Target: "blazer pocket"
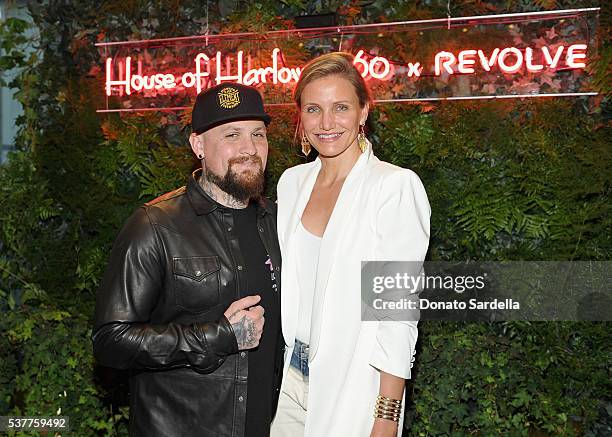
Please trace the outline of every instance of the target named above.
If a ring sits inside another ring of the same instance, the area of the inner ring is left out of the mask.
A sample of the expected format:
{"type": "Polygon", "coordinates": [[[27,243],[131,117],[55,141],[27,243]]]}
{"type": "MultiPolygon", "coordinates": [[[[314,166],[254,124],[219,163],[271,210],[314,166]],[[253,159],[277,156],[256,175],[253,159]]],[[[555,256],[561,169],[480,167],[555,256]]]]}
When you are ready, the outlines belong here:
{"type": "Polygon", "coordinates": [[[220,262],[218,256],[209,256],[205,257],[177,257],[173,258],[173,268],[175,299],[176,305],[186,311],[193,313],[200,313],[208,310],[217,305],[220,299],[220,262]]]}

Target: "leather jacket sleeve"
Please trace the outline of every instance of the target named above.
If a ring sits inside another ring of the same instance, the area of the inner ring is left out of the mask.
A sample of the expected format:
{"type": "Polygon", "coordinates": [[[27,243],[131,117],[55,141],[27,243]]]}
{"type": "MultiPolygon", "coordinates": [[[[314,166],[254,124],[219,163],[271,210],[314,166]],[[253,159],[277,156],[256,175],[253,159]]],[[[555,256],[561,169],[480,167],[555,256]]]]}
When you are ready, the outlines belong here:
{"type": "Polygon", "coordinates": [[[223,316],[218,322],[193,323],[187,325],[175,323],[150,323],[151,315],[161,294],[164,282],[166,258],[163,253],[163,248],[145,208],[139,208],[130,218],[115,241],[108,266],[98,291],[92,340],[96,359],[100,364],[121,369],[155,369],[189,366],[202,373],[210,373],[221,365],[227,355],[238,352],[237,341],[229,321],[223,316]]]}

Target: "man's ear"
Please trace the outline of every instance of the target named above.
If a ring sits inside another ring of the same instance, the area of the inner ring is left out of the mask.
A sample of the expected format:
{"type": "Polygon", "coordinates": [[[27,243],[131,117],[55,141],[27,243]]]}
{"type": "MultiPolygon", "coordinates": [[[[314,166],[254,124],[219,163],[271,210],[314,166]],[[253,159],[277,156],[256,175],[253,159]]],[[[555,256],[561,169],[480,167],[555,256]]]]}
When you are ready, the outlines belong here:
{"type": "Polygon", "coordinates": [[[193,152],[201,161],[204,157],[204,147],[203,136],[202,134],[198,135],[196,133],[192,133],[189,137],[189,141],[193,152]]]}

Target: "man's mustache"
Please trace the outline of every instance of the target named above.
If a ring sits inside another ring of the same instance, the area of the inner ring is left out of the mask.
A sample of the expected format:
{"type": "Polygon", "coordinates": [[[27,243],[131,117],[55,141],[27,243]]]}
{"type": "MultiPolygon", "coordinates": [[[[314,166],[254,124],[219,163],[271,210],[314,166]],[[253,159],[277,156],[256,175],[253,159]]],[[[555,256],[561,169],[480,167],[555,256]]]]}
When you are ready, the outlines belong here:
{"type": "Polygon", "coordinates": [[[260,157],[256,156],[245,156],[241,157],[231,158],[228,163],[229,165],[230,166],[234,164],[240,164],[248,162],[250,162],[254,164],[259,164],[260,168],[263,168],[263,163],[260,157]]]}

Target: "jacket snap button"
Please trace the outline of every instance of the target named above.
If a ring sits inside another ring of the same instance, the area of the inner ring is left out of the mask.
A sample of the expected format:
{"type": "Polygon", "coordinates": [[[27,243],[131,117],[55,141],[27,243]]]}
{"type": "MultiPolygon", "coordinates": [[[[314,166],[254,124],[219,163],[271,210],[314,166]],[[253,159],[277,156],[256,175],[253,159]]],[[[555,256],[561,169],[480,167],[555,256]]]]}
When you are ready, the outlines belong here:
{"type": "Polygon", "coordinates": [[[263,227],[259,227],[259,231],[263,233],[264,231],[263,227]]]}
{"type": "Polygon", "coordinates": [[[241,358],[243,358],[247,355],[246,354],[245,352],[241,352],[241,355],[240,353],[241,358]]]}
{"type": "Polygon", "coordinates": [[[239,399],[238,397],[239,402],[243,402],[244,399],[243,396],[239,396],[239,399]]]}
{"type": "Polygon", "coordinates": [[[232,231],[232,227],[231,226],[227,228],[227,231],[230,232],[232,231]]]}
{"type": "Polygon", "coordinates": [[[237,269],[241,271],[242,269],[243,271],[243,266],[239,265],[238,264],[237,269]]]}
{"type": "Polygon", "coordinates": [[[202,275],[202,272],[199,270],[195,272],[195,275],[199,277],[200,276],[202,275]]]}

